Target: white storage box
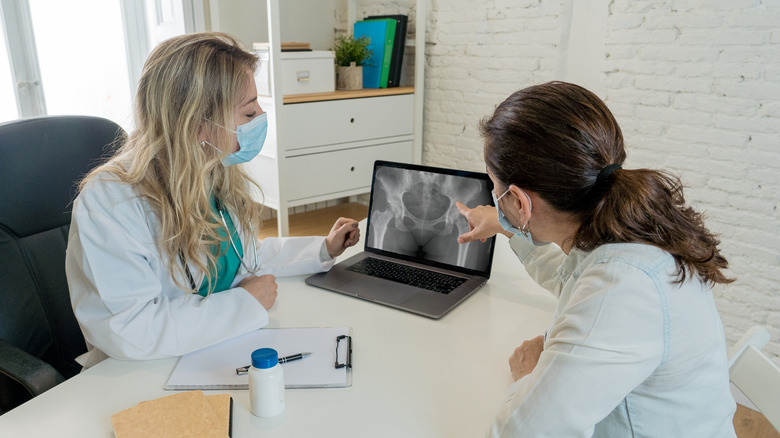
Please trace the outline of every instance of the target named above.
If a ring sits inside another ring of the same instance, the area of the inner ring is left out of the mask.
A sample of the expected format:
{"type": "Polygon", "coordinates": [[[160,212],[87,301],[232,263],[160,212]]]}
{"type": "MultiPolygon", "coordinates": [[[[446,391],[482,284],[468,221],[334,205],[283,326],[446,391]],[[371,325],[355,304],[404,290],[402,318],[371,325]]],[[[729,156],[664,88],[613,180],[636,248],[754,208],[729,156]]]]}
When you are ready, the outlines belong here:
{"type": "MultiPolygon", "coordinates": [[[[335,90],[335,76],[334,55],[332,51],[301,51],[299,52],[281,52],[281,78],[276,79],[281,83],[283,95],[316,93],[323,92],[331,92],[335,90]]],[[[258,66],[255,77],[259,95],[271,96],[269,55],[270,49],[268,43],[254,43],[253,48],[259,59],[258,66]]]]}
{"type": "Polygon", "coordinates": [[[270,83],[270,48],[268,43],[257,43],[253,43],[253,49],[258,58],[258,63],[255,75],[255,79],[258,95],[265,96],[271,96],[270,83]]]}
{"type": "Polygon", "coordinates": [[[335,90],[335,78],[334,55],[333,51],[302,51],[298,52],[281,52],[281,83],[283,95],[331,92],[335,90]]]}
{"type": "Polygon", "coordinates": [[[256,50],[255,52],[259,58],[255,75],[255,78],[258,94],[264,96],[271,96],[270,83],[270,60],[269,51],[267,50],[256,50]]]}

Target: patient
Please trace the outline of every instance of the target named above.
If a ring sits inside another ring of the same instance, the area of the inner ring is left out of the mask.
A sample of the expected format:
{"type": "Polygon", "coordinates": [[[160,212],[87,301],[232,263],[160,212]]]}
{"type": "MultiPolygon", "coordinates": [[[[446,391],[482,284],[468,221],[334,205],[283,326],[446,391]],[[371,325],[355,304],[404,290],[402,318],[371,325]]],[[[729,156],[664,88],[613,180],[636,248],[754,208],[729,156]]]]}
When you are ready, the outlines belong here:
{"type": "Polygon", "coordinates": [[[232,37],[218,33],[199,33],[171,38],[155,48],[145,63],[135,99],[135,129],[108,162],[89,173],[80,184],[80,192],[74,204],[66,258],[66,270],[73,309],[87,342],[88,350],[78,361],[87,368],[109,356],[120,359],[153,359],[182,355],[265,326],[277,296],[276,276],[300,275],[329,269],[346,247],[356,244],[360,236],[356,220],[339,218],[327,237],[270,238],[257,242],[262,206],[249,195],[260,190],[240,166],[257,155],[265,142],[267,117],[258,104],[254,73],[258,57],[241,49],[232,37]]]}
{"type": "Polygon", "coordinates": [[[702,216],[685,204],[680,180],[664,171],[622,168],[626,157],[621,130],[607,106],[591,92],[573,84],[554,82],[526,88],[509,96],[481,125],[487,171],[494,184],[495,207],[481,206],[472,210],[458,203],[472,230],[459,236],[462,243],[502,233],[510,238],[510,245],[531,276],[559,300],[546,333],[521,343],[508,360],[513,381],[488,435],[492,437],[735,437],[732,419],[736,404],[730,394],[725,337],[713,297],[711,286],[734,281],[724,276],[727,262],[718,249],[719,241],[704,225],[702,216]]]}

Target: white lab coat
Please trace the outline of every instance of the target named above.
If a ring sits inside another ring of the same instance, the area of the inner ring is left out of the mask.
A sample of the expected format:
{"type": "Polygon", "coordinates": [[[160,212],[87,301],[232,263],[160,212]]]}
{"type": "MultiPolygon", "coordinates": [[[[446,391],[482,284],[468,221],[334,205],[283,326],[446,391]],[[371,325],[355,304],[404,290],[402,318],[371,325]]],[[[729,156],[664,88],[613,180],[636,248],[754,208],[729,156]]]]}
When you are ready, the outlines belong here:
{"type": "MultiPolygon", "coordinates": [[[[135,193],[129,185],[116,181],[110,175],[103,175],[90,182],[75,200],[66,256],[66,270],[73,310],[86,340],[89,352],[77,359],[86,369],[108,357],[131,360],[155,359],[182,355],[265,326],[268,322],[268,314],[261,304],[244,289],[235,285],[249,274],[244,267],[240,267],[231,289],[214,294],[207,298],[184,290],[177,286],[168,271],[169,259],[162,259],[157,245],[159,241],[159,223],[149,204],[135,193]]],[[[329,269],[334,263],[324,250],[324,237],[300,237],[296,238],[269,238],[257,243],[259,271],[255,275],[272,274],[276,276],[300,275],[329,269]]],[[[254,251],[252,242],[242,242],[245,265],[254,267],[254,251]]],[[[190,269],[197,285],[201,284],[203,274],[190,264],[190,269]]],[[[180,282],[185,285],[190,284],[182,273],[180,282]]],[[[236,226],[241,227],[236,218],[232,217],[236,226]]]]}

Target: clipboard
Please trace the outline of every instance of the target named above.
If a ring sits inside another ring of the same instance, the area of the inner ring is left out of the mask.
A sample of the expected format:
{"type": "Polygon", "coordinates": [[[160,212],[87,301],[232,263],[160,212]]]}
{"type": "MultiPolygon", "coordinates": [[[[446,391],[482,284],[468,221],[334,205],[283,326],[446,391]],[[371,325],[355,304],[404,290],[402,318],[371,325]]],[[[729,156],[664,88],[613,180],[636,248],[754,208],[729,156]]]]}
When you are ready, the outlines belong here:
{"type": "Polygon", "coordinates": [[[251,363],[251,353],[258,348],[274,348],[281,357],[310,351],[312,355],[303,359],[281,364],[284,370],[285,388],[303,388],[348,387],[352,385],[352,330],[348,327],[317,327],[315,328],[264,328],[212,346],[181,356],[163,388],[167,390],[185,390],[248,389],[248,375],[235,373],[237,368],[251,363]]]}

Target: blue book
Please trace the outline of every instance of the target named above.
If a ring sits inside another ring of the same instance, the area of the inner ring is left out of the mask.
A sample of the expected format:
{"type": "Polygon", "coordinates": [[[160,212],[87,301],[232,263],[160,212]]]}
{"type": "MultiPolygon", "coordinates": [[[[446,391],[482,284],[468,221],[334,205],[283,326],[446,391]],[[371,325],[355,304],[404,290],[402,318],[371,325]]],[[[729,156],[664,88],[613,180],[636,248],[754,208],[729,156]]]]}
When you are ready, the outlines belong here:
{"type": "Polygon", "coordinates": [[[363,88],[380,88],[381,84],[382,71],[385,58],[386,37],[388,24],[387,20],[355,21],[353,34],[356,39],[364,36],[368,37],[370,41],[368,47],[372,52],[372,56],[363,66],[363,88]]]}

